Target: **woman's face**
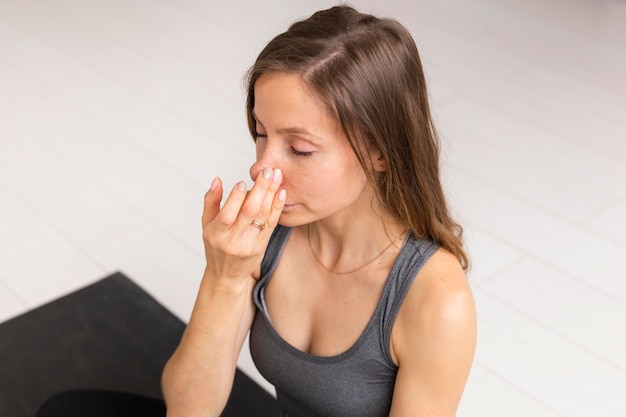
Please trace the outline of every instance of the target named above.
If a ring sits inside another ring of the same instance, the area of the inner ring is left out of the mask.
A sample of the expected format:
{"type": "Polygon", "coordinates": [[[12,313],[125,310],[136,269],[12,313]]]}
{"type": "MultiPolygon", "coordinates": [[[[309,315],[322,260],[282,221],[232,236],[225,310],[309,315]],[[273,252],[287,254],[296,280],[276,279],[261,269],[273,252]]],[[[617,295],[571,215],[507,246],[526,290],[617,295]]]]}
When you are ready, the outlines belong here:
{"type": "Polygon", "coordinates": [[[322,102],[308,92],[298,74],[284,73],[271,73],[260,76],[254,86],[255,105],[253,111],[256,122],[256,161],[249,170],[253,181],[265,167],[280,168],[283,173],[282,187],[287,191],[286,204],[279,222],[286,226],[296,226],[335,216],[340,220],[358,214],[358,210],[369,209],[373,193],[367,183],[365,174],[336,119],[328,112],[322,102]]]}

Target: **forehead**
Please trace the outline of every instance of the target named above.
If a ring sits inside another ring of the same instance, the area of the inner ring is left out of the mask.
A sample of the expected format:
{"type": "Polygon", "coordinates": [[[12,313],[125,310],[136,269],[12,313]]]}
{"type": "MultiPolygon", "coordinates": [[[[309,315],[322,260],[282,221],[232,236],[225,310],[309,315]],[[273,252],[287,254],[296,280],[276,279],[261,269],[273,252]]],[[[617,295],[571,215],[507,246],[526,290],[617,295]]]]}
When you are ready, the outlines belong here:
{"type": "Polygon", "coordinates": [[[251,110],[254,117],[262,123],[266,124],[270,122],[283,123],[305,123],[316,125],[325,125],[330,124],[337,125],[335,118],[329,111],[321,99],[309,88],[298,73],[275,72],[262,74],[254,83],[254,106],[251,110]]]}

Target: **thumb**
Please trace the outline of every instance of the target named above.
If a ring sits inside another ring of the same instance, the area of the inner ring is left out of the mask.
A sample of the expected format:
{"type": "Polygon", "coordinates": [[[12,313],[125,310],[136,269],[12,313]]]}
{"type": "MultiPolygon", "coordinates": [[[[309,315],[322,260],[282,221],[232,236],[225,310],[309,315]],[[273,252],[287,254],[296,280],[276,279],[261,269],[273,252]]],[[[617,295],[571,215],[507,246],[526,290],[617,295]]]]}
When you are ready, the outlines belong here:
{"type": "Polygon", "coordinates": [[[253,278],[258,281],[261,277],[261,267],[260,263],[259,263],[253,272],[252,275],[253,278]]]}

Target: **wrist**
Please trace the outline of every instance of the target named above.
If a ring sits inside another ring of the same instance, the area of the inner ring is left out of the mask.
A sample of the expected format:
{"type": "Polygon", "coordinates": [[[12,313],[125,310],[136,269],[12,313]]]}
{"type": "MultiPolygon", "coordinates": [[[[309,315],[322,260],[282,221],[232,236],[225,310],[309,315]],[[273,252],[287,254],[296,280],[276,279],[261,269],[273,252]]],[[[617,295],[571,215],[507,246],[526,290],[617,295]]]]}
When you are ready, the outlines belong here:
{"type": "Polygon", "coordinates": [[[235,276],[225,276],[217,274],[207,267],[204,271],[200,286],[200,294],[206,293],[206,295],[215,294],[221,298],[224,297],[237,297],[246,294],[250,289],[250,280],[254,280],[251,275],[235,276]]]}

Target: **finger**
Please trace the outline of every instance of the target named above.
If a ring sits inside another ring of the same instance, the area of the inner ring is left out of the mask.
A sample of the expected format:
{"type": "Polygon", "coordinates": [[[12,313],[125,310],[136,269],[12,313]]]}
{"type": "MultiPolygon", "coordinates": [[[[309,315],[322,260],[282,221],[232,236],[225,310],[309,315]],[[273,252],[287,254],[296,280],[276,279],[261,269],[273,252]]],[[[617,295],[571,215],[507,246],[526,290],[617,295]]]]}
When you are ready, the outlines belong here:
{"type": "Polygon", "coordinates": [[[209,191],[205,194],[204,201],[204,206],[202,216],[202,225],[203,227],[208,223],[214,219],[219,212],[222,198],[223,194],[223,188],[221,180],[218,176],[212,182],[209,191]]]}
{"type": "MultiPolygon", "coordinates": [[[[281,212],[285,204],[284,201],[285,193],[283,193],[281,200],[278,200],[278,188],[282,183],[282,173],[280,169],[275,169],[272,178],[272,183],[266,193],[262,204],[258,214],[258,220],[269,226],[268,221],[273,220],[271,224],[273,228],[276,224],[277,219],[271,219],[273,215],[276,218],[276,210],[280,210],[281,212]],[[279,208],[274,207],[278,204],[279,208]]],[[[278,215],[280,215],[279,211],[278,215]]]]}
{"type": "Polygon", "coordinates": [[[243,181],[241,181],[235,185],[228,197],[217,217],[221,224],[227,227],[231,227],[236,221],[238,217],[238,214],[247,195],[247,184],[243,181]]]}
{"type": "Polygon", "coordinates": [[[269,216],[267,220],[267,226],[271,229],[275,228],[277,225],[286,201],[286,190],[283,189],[276,193],[272,204],[272,208],[269,216]]]}
{"type": "Polygon", "coordinates": [[[249,227],[252,221],[265,222],[270,212],[273,198],[282,180],[282,174],[280,170],[273,170],[270,168],[265,168],[258,176],[252,189],[245,200],[238,217],[237,222],[243,227],[249,227]]]}
{"type": "Polygon", "coordinates": [[[270,216],[272,212],[273,206],[277,196],[278,189],[282,182],[282,171],[279,169],[275,169],[272,176],[271,183],[265,195],[259,211],[258,211],[256,220],[264,224],[266,223],[270,216]]]}

